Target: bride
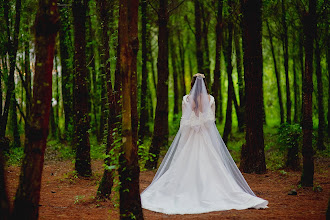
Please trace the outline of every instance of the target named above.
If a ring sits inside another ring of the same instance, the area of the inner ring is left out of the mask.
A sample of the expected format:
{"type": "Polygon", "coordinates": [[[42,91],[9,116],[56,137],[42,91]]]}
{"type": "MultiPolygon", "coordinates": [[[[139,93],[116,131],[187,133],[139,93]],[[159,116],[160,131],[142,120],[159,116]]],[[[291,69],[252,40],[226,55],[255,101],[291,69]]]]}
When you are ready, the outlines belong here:
{"type": "Polygon", "coordinates": [[[240,210],[250,208],[266,208],[269,202],[256,196],[250,188],[234,162],[223,141],[219,133],[215,124],[215,101],[213,96],[209,95],[204,82],[205,78],[203,74],[194,74],[192,81],[192,88],[189,94],[183,97],[182,106],[182,116],[179,130],[160,166],[151,184],[142,192],[141,197],[142,207],[146,209],[167,214],[193,214],[234,209],[240,210]]]}

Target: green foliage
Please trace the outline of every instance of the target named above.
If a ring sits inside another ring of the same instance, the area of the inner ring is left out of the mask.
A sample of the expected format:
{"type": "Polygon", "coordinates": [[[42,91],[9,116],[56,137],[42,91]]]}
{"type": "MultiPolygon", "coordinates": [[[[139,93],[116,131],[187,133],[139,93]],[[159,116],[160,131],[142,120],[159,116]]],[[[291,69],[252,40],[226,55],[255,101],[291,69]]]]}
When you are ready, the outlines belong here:
{"type": "Polygon", "coordinates": [[[65,181],[67,181],[71,184],[77,183],[76,182],[76,181],[79,177],[78,178],[78,174],[76,170],[71,170],[73,171],[70,171],[66,173],[64,173],[62,178],[59,180],[63,182],[65,181]]]}
{"type": "Polygon", "coordinates": [[[299,145],[299,141],[301,140],[302,134],[302,129],[300,125],[298,124],[291,124],[285,123],[281,125],[278,131],[279,135],[278,141],[281,147],[280,149],[283,150],[294,147],[298,145],[299,145]]]}
{"type": "Polygon", "coordinates": [[[85,202],[85,195],[78,195],[74,197],[76,198],[75,199],[74,204],[83,203],[85,202]]]}
{"type": "Polygon", "coordinates": [[[144,143],[138,146],[138,153],[140,169],[142,171],[147,170],[144,167],[145,162],[149,160],[153,161],[153,157],[154,159],[156,155],[151,153],[149,153],[149,147],[151,143],[151,139],[147,139],[149,140],[145,140],[144,143]]]}
{"type": "Polygon", "coordinates": [[[104,144],[98,144],[97,139],[96,137],[92,136],[91,135],[90,140],[91,150],[90,148],[91,159],[97,160],[95,159],[104,159],[105,157],[104,153],[105,151],[106,145],[104,144]]]}
{"type": "Polygon", "coordinates": [[[6,163],[11,166],[14,165],[20,165],[22,161],[22,159],[24,155],[24,148],[22,147],[18,147],[20,148],[10,148],[9,151],[5,152],[5,156],[7,160],[6,163]]]}
{"type": "MultiPolygon", "coordinates": [[[[181,114],[172,114],[172,121],[173,122],[169,123],[169,135],[172,136],[176,134],[179,129],[180,126],[181,114]]],[[[171,113],[168,114],[171,115],[171,113]]],[[[170,119],[170,116],[169,117],[170,119]]]]}

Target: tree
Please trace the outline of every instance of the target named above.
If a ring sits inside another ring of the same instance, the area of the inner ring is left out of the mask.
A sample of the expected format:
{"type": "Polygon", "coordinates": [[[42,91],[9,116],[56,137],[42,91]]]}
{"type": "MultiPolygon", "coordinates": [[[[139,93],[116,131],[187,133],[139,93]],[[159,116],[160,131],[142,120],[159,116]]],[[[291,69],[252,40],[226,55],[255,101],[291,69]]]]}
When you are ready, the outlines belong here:
{"type": "Polygon", "coordinates": [[[137,106],[132,102],[136,101],[137,96],[136,91],[136,58],[138,50],[138,28],[137,24],[138,18],[138,0],[129,0],[127,1],[121,1],[119,9],[119,28],[120,56],[119,70],[122,77],[122,96],[122,134],[123,138],[122,153],[119,158],[120,165],[119,169],[119,173],[121,185],[120,190],[120,218],[123,219],[143,219],[143,215],[141,206],[139,188],[139,170],[137,150],[137,128],[134,129],[135,124],[132,120],[137,120],[137,106]]]}
{"type": "Polygon", "coordinates": [[[266,169],[264,149],[263,124],[263,118],[262,75],[262,61],[263,63],[261,40],[262,42],[262,37],[261,33],[262,29],[261,13],[262,1],[242,0],[243,24],[243,53],[245,87],[246,103],[246,137],[245,135],[246,144],[242,146],[240,166],[243,172],[252,173],[265,173],[266,169]]]}
{"type": "Polygon", "coordinates": [[[10,1],[4,1],[4,15],[6,23],[7,45],[7,50],[9,57],[10,68],[9,70],[8,83],[5,102],[1,116],[0,121],[0,139],[3,139],[5,136],[8,117],[9,109],[10,109],[10,105],[13,106],[12,104],[15,100],[14,89],[15,89],[14,78],[14,74],[16,67],[16,59],[18,47],[18,40],[20,23],[21,7],[21,0],[17,0],[15,7],[15,15],[14,32],[12,37],[10,32],[9,5],[10,1]]]}
{"type": "MultiPolygon", "coordinates": [[[[300,92],[299,94],[298,79],[296,67],[297,56],[296,53],[293,52],[293,59],[292,65],[293,73],[293,79],[294,97],[294,120],[293,118],[294,123],[298,123],[299,119],[299,113],[300,107],[299,102],[299,98],[300,92]]],[[[292,49],[294,51],[295,50],[297,45],[296,44],[296,39],[294,34],[293,36],[293,40],[292,49]]]]}
{"type": "Polygon", "coordinates": [[[147,102],[148,98],[147,93],[148,95],[148,72],[147,65],[149,50],[148,52],[147,41],[148,35],[147,31],[148,17],[147,2],[146,0],[142,0],[141,3],[142,31],[141,39],[142,53],[142,73],[141,92],[140,101],[141,99],[140,115],[139,136],[140,141],[143,142],[144,137],[149,133],[148,118],[149,118],[148,111],[148,107],[147,102]]]}
{"type": "MultiPolygon", "coordinates": [[[[107,140],[106,155],[109,155],[109,152],[113,149],[114,145],[114,134],[116,126],[115,119],[115,106],[114,94],[112,88],[111,78],[110,61],[109,31],[109,18],[112,13],[110,2],[107,0],[98,0],[97,3],[102,30],[102,42],[101,63],[101,68],[104,75],[106,79],[107,91],[108,115],[107,119],[108,121],[107,136],[107,140]]],[[[105,163],[107,167],[104,169],[104,173],[97,192],[97,196],[100,198],[109,198],[110,196],[113,184],[113,178],[114,170],[109,168],[111,160],[110,156],[105,158],[105,163]]]]}
{"type": "Polygon", "coordinates": [[[274,69],[276,77],[277,85],[277,90],[279,103],[280,111],[280,116],[281,124],[285,123],[284,122],[284,111],[282,99],[281,84],[281,79],[280,74],[277,68],[277,64],[274,47],[273,40],[273,38],[272,33],[270,29],[269,23],[270,22],[266,21],[268,33],[269,34],[269,38],[271,47],[272,56],[274,64],[274,69]]]}
{"type": "Polygon", "coordinates": [[[210,83],[206,85],[208,86],[206,87],[210,87],[207,85],[211,85],[210,66],[210,61],[208,37],[208,30],[210,18],[210,12],[206,10],[209,8],[204,6],[205,2],[204,0],[203,3],[200,3],[200,7],[202,18],[203,23],[202,28],[202,34],[203,50],[203,64],[204,64],[202,73],[203,72],[206,76],[206,80],[210,83]]]}
{"type": "Polygon", "coordinates": [[[303,158],[303,169],[301,177],[301,182],[302,186],[313,186],[314,168],[314,152],[312,142],[313,121],[312,118],[312,103],[313,81],[312,77],[313,73],[313,45],[315,36],[316,24],[316,0],[309,0],[309,11],[304,10],[302,13],[302,19],[304,35],[305,59],[305,70],[303,74],[302,105],[302,118],[303,140],[302,152],[303,158]]]}
{"type": "Polygon", "coordinates": [[[238,123],[239,131],[242,132],[244,131],[245,123],[244,114],[245,116],[245,107],[246,103],[245,102],[244,81],[244,77],[242,69],[242,59],[241,50],[240,35],[241,37],[240,29],[238,25],[234,25],[234,41],[235,47],[236,63],[238,82],[239,97],[240,105],[236,104],[235,105],[236,99],[235,90],[233,90],[234,97],[234,102],[236,110],[238,123]]]}
{"type": "Polygon", "coordinates": [[[58,13],[56,0],[40,0],[37,14],[35,22],[36,34],[36,40],[35,47],[36,57],[32,105],[30,121],[34,121],[29,126],[29,131],[26,137],[23,162],[22,161],[21,172],[18,189],[15,198],[13,214],[13,219],[38,219],[39,202],[40,196],[41,179],[46,145],[48,133],[49,118],[52,94],[52,74],[55,42],[58,26],[58,13]]]}
{"type": "Polygon", "coordinates": [[[75,52],[74,56],[75,64],[75,85],[74,90],[75,124],[75,145],[76,155],[75,168],[79,175],[84,176],[90,176],[92,172],[91,167],[89,133],[88,131],[90,127],[89,111],[88,106],[89,106],[88,99],[89,96],[87,82],[87,76],[88,72],[86,66],[86,54],[85,50],[86,46],[86,31],[85,26],[86,22],[86,18],[87,0],[74,0],[72,8],[73,12],[74,34],[74,42],[75,52]]]}
{"type": "Polygon", "coordinates": [[[155,155],[155,157],[147,161],[145,167],[148,169],[152,169],[156,168],[161,148],[167,146],[168,142],[168,79],[169,75],[168,64],[168,28],[167,26],[169,17],[168,10],[168,0],[160,0],[159,4],[158,15],[158,24],[159,28],[158,37],[158,54],[157,67],[158,71],[157,96],[157,103],[155,117],[154,128],[154,132],[149,152],[155,155]]]}
{"type": "MultiPolygon", "coordinates": [[[[328,96],[330,96],[330,41],[328,40],[327,43],[327,48],[326,57],[327,61],[328,77],[328,96]]],[[[330,136],[330,98],[328,98],[328,111],[327,115],[328,123],[328,136],[330,136]]],[[[329,40],[330,39],[330,35],[328,32],[328,38],[329,40]]]]}
{"type": "Polygon", "coordinates": [[[202,35],[201,12],[201,5],[200,0],[194,0],[195,14],[195,32],[196,50],[196,55],[198,68],[198,72],[202,73],[204,70],[204,65],[202,40],[202,35]]]}
{"type": "Polygon", "coordinates": [[[8,196],[7,188],[6,188],[5,161],[4,153],[9,147],[9,139],[6,138],[1,140],[0,151],[0,210],[1,214],[0,218],[1,220],[5,220],[9,219],[10,213],[10,204],[8,196]]]}
{"type": "MultiPolygon", "coordinates": [[[[224,45],[224,54],[226,66],[228,82],[228,93],[227,98],[228,96],[227,103],[226,118],[223,136],[223,140],[226,144],[227,143],[229,135],[230,135],[232,127],[232,110],[234,90],[233,86],[232,75],[233,66],[232,65],[232,45],[233,25],[232,18],[228,17],[228,26],[226,32],[225,30],[225,34],[224,45]]],[[[232,14],[232,1],[230,0],[228,2],[229,10],[229,14],[232,14]]]]}
{"type": "Polygon", "coordinates": [[[223,119],[222,106],[222,97],[221,90],[222,92],[221,85],[221,73],[220,69],[221,59],[221,52],[222,32],[223,26],[222,21],[223,1],[219,0],[217,6],[217,13],[216,34],[216,47],[214,75],[214,81],[212,87],[212,92],[215,99],[215,102],[216,116],[219,120],[220,124],[221,123],[223,119]]]}
{"type": "MultiPolygon", "coordinates": [[[[62,88],[63,104],[65,120],[65,126],[64,139],[70,139],[71,135],[73,135],[73,92],[73,65],[72,67],[73,51],[71,38],[70,25],[70,12],[68,7],[59,7],[60,19],[59,39],[60,47],[60,60],[61,66],[62,88]]],[[[70,2],[67,0],[59,0],[59,4],[67,4],[70,2]]]]}
{"type": "Polygon", "coordinates": [[[321,66],[321,62],[320,37],[320,31],[316,30],[316,37],[315,46],[316,44],[315,51],[316,72],[317,82],[317,90],[318,110],[318,121],[319,121],[318,125],[318,129],[317,148],[319,150],[325,150],[324,139],[325,127],[326,127],[324,111],[323,92],[322,70],[321,66]]]}
{"type": "Polygon", "coordinates": [[[173,77],[174,99],[174,108],[173,112],[175,116],[176,115],[179,113],[179,100],[180,102],[179,96],[178,77],[177,59],[176,54],[176,50],[175,52],[176,47],[174,43],[173,34],[171,38],[170,36],[169,42],[171,55],[171,60],[173,77]]]}
{"type": "Polygon", "coordinates": [[[286,122],[290,124],[291,122],[291,105],[290,88],[288,64],[289,57],[288,54],[288,31],[286,19],[285,0],[283,0],[281,1],[282,9],[282,20],[283,32],[282,36],[284,55],[284,65],[285,69],[286,87],[286,105],[287,115],[286,122]]]}

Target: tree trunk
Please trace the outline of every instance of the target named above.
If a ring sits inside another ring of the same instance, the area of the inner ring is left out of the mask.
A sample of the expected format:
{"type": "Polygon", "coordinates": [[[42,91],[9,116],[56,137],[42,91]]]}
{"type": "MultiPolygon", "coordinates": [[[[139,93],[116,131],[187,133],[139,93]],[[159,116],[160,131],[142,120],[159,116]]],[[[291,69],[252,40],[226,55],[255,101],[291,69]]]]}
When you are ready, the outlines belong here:
{"type": "MultiPolygon", "coordinates": [[[[305,69],[304,64],[304,33],[302,30],[301,33],[299,35],[299,49],[298,51],[299,55],[299,60],[301,76],[303,77],[305,69]]],[[[301,94],[299,101],[300,107],[300,120],[302,124],[302,96],[301,94]]],[[[301,93],[302,95],[302,88],[303,90],[302,85],[301,86],[301,93]]],[[[303,79],[301,77],[301,84],[302,84],[303,79]]]]}
{"type": "Polygon", "coordinates": [[[147,28],[148,21],[147,4],[147,0],[142,0],[141,2],[141,6],[142,28],[142,34],[141,38],[142,42],[142,72],[141,93],[140,98],[141,102],[140,113],[140,123],[138,136],[142,144],[145,137],[149,132],[149,128],[148,123],[149,119],[148,108],[148,104],[147,102],[148,98],[148,68],[147,70],[148,53],[149,53],[147,45],[147,35],[148,37],[147,28]]]}
{"type": "Polygon", "coordinates": [[[215,99],[215,103],[216,117],[219,121],[221,123],[223,119],[222,108],[221,79],[221,53],[222,33],[222,29],[223,25],[222,22],[222,18],[223,2],[224,1],[220,0],[218,1],[217,10],[217,14],[216,35],[216,52],[215,61],[214,76],[214,80],[212,88],[212,92],[215,99]]]}
{"type": "Polygon", "coordinates": [[[288,56],[288,33],[286,19],[286,14],[284,2],[286,0],[283,0],[281,1],[282,5],[282,21],[283,31],[284,31],[282,39],[283,43],[284,59],[285,74],[286,80],[286,105],[287,115],[286,122],[290,124],[291,124],[291,105],[290,86],[289,78],[288,61],[289,57],[288,56]]]}
{"type": "Polygon", "coordinates": [[[202,73],[203,71],[204,64],[203,59],[202,37],[201,17],[201,4],[199,1],[201,0],[194,0],[195,16],[195,32],[196,50],[196,55],[198,68],[198,72],[202,73]]]}
{"type": "Polygon", "coordinates": [[[8,51],[10,67],[8,81],[5,103],[4,108],[1,115],[0,122],[0,139],[4,138],[5,136],[8,117],[9,110],[13,100],[15,99],[14,92],[15,87],[14,80],[14,74],[16,66],[16,58],[18,46],[18,39],[20,26],[21,4],[21,0],[17,0],[16,2],[15,9],[15,13],[16,11],[15,17],[14,36],[10,35],[9,6],[9,1],[4,1],[4,15],[6,22],[7,27],[8,47],[8,51]]]}
{"type": "MultiPolygon", "coordinates": [[[[106,155],[108,155],[114,146],[114,134],[116,126],[115,119],[115,107],[114,96],[112,88],[111,78],[110,59],[109,32],[109,18],[113,13],[108,0],[98,0],[97,3],[102,31],[102,50],[100,55],[101,61],[101,69],[102,73],[106,77],[107,93],[108,112],[107,123],[108,121],[107,136],[106,155]]],[[[114,170],[109,168],[112,162],[110,157],[107,157],[104,162],[108,166],[104,170],[103,176],[97,191],[97,198],[109,198],[112,190],[114,170]]]]}
{"type": "MultiPolygon", "coordinates": [[[[13,147],[21,147],[20,136],[17,121],[17,113],[16,102],[17,104],[16,96],[15,92],[13,92],[12,96],[11,105],[12,105],[11,109],[11,123],[13,135],[14,140],[13,145],[13,147]]],[[[15,83],[13,80],[11,83],[13,86],[13,91],[16,91],[15,90],[15,83]]],[[[12,78],[10,79],[14,80],[14,78],[12,78]]]]}
{"type": "Polygon", "coordinates": [[[0,219],[3,220],[8,220],[10,215],[10,204],[8,196],[8,194],[6,186],[6,181],[5,160],[4,151],[7,151],[9,148],[9,140],[8,138],[4,138],[0,140],[1,141],[0,148],[0,212],[1,214],[0,219]]]}
{"type": "Polygon", "coordinates": [[[61,137],[61,132],[59,124],[59,120],[60,104],[60,99],[59,82],[59,74],[57,68],[58,63],[57,58],[57,51],[55,48],[54,63],[54,67],[56,74],[56,93],[55,98],[56,102],[55,109],[55,113],[56,129],[57,135],[56,137],[57,139],[61,137]]]}
{"type": "Polygon", "coordinates": [[[104,84],[106,83],[105,77],[102,71],[102,61],[99,62],[99,68],[101,71],[96,70],[96,64],[97,56],[101,57],[103,55],[97,51],[103,51],[102,43],[98,43],[97,39],[95,35],[95,29],[93,29],[92,21],[92,17],[94,12],[88,7],[87,14],[87,25],[86,29],[87,33],[87,43],[86,47],[88,67],[88,90],[90,91],[89,106],[90,111],[92,116],[91,119],[91,131],[97,138],[98,143],[102,143],[104,135],[104,129],[106,121],[104,110],[105,110],[106,96],[106,88],[104,84]],[[101,106],[100,118],[97,116],[100,109],[100,104],[101,106]],[[104,86],[100,90],[99,88],[100,84],[104,86]],[[99,121],[103,123],[102,125],[99,125],[99,121]],[[101,90],[102,95],[97,91],[101,90]],[[99,80],[101,76],[102,80],[99,80]],[[101,73],[98,75],[99,71],[101,73]],[[102,134],[100,131],[101,128],[102,134]]]}
{"type": "Polygon", "coordinates": [[[120,162],[119,174],[121,183],[120,192],[120,219],[132,219],[134,215],[134,219],[143,219],[143,215],[141,206],[139,188],[139,170],[137,150],[137,128],[133,128],[137,122],[137,107],[135,103],[137,94],[136,93],[136,59],[138,48],[138,31],[137,27],[138,17],[138,0],[130,0],[128,1],[122,1],[119,10],[119,28],[120,54],[120,72],[122,76],[122,92],[123,96],[122,103],[122,126],[123,144],[122,148],[123,154],[121,154],[119,158],[120,162]],[[132,123],[134,119],[136,122],[132,123]]]}
{"type": "Polygon", "coordinates": [[[97,134],[97,139],[98,143],[102,143],[103,142],[105,126],[106,118],[106,104],[107,100],[106,95],[106,78],[104,70],[103,69],[100,75],[100,80],[99,80],[101,92],[100,95],[100,117],[99,125],[97,134]]]}
{"type": "Polygon", "coordinates": [[[160,5],[158,11],[158,23],[159,27],[158,40],[158,57],[157,66],[158,72],[157,95],[157,103],[155,117],[154,128],[154,132],[149,152],[155,155],[153,159],[147,161],[145,167],[148,169],[152,169],[156,168],[161,148],[167,146],[168,142],[168,79],[169,75],[168,66],[168,28],[167,26],[169,17],[168,12],[168,0],[160,0],[160,5]]]}
{"type": "MultiPolygon", "coordinates": [[[[71,37],[70,26],[71,28],[70,19],[70,12],[68,7],[59,7],[60,19],[59,33],[60,53],[61,71],[62,83],[62,96],[64,112],[65,120],[65,127],[64,138],[69,141],[73,135],[73,130],[74,128],[73,121],[73,76],[72,55],[73,51],[71,37]]],[[[59,0],[59,4],[68,4],[69,0],[59,0]]]]}
{"type": "Polygon", "coordinates": [[[277,68],[277,64],[274,47],[273,42],[272,32],[271,32],[268,21],[266,21],[268,32],[269,33],[269,37],[271,48],[272,56],[274,64],[274,68],[277,82],[277,90],[279,103],[280,111],[281,124],[285,123],[284,122],[284,112],[282,99],[281,84],[281,79],[280,74],[277,68]]]}
{"type": "MultiPolygon", "coordinates": [[[[233,92],[232,69],[233,69],[232,64],[232,42],[233,24],[230,20],[228,23],[228,29],[226,34],[227,36],[225,40],[227,42],[224,49],[225,49],[224,53],[225,57],[228,82],[228,94],[227,105],[226,118],[224,130],[223,139],[224,143],[227,144],[229,135],[230,135],[232,128],[232,108],[233,92]]],[[[230,11],[232,11],[232,4],[231,0],[228,1],[228,6],[230,7],[230,11]]]]}
{"type": "MultiPolygon", "coordinates": [[[[240,105],[237,104],[236,110],[237,114],[239,131],[242,132],[244,131],[245,123],[245,118],[244,120],[245,112],[245,103],[244,84],[244,78],[242,68],[242,60],[241,49],[240,38],[241,34],[239,29],[237,25],[235,26],[234,27],[234,40],[235,46],[236,60],[238,79],[239,95],[240,105]]],[[[234,95],[234,102],[236,99],[236,95],[234,95]]],[[[235,93],[234,88],[233,91],[235,93]]]]}
{"type": "MultiPolygon", "coordinates": [[[[330,98],[330,41],[328,40],[327,45],[327,54],[326,56],[327,62],[328,80],[328,95],[330,98]]],[[[328,111],[327,115],[328,123],[328,135],[330,138],[330,99],[329,97],[328,99],[328,111]]],[[[330,35],[328,35],[328,39],[329,39],[330,39],[330,35]]]]}
{"type": "Polygon", "coordinates": [[[91,167],[89,133],[88,131],[90,127],[89,112],[88,106],[89,106],[88,100],[89,94],[87,83],[88,72],[86,66],[86,30],[85,26],[86,22],[86,18],[87,0],[74,0],[72,5],[74,26],[75,52],[75,85],[74,89],[75,113],[75,123],[76,125],[75,132],[76,130],[75,137],[76,157],[75,168],[79,175],[84,176],[90,176],[92,172],[91,167]]]}
{"type": "Polygon", "coordinates": [[[303,108],[302,114],[303,144],[302,148],[303,162],[303,169],[301,178],[301,182],[302,186],[313,186],[314,166],[314,152],[312,142],[313,121],[312,118],[312,103],[313,81],[312,74],[313,76],[313,44],[315,36],[314,36],[316,29],[316,0],[309,0],[309,12],[304,11],[303,18],[303,27],[305,39],[304,38],[305,56],[305,70],[303,74],[302,108],[303,108]]]}
{"type": "Polygon", "coordinates": [[[263,122],[263,117],[262,76],[262,64],[263,60],[262,53],[262,34],[261,36],[262,29],[261,10],[262,4],[261,0],[254,1],[250,0],[242,0],[243,22],[243,48],[244,54],[243,58],[244,66],[245,92],[247,105],[246,106],[246,144],[242,146],[240,168],[247,173],[256,173],[260,174],[266,172],[265,156],[264,151],[263,122]]]}
{"type": "Polygon", "coordinates": [[[208,82],[207,86],[208,88],[210,84],[211,85],[210,66],[209,50],[208,35],[208,27],[210,18],[209,13],[210,12],[206,11],[206,8],[202,2],[200,5],[202,18],[203,18],[202,36],[203,44],[204,42],[203,61],[203,65],[204,63],[203,69],[203,73],[205,74],[207,82],[208,82]]]}
{"type": "MultiPolygon", "coordinates": [[[[325,150],[324,139],[324,135],[326,126],[325,121],[324,107],[323,96],[323,91],[322,72],[321,65],[320,48],[319,43],[320,39],[318,39],[318,34],[316,34],[316,39],[315,43],[316,47],[315,52],[316,70],[317,82],[317,87],[318,95],[317,93],[318,105],[318,128],[317,149],[320,150],[325,150]]],[[[318,31],[315,32],[319,33],[318,31]]]]}
{"type": "Polygon", "coordinates": [[[173,114],[176,115],[179,113],[179,93],[178,82],[178,78],[177,61],[176,53],[175,48],[176,48],[174,44],[173,37],[171,37],[170,40],[170,47],[172,67],[173,78],[173,82],[174,86],[173,85],[174,91],[174,109],[173,114]]]}
{"type": "MultiPolygon", "coordinates": [[[[292,67],[293,71],[293,78],[294,96],[294,120],[293,118],[294,123],[298,123],[299,119],[299,109],[298,98],[299,94],[298,81],[296,68],[296,64],[297,58],[296,54],[293,51],[293,54],[295,54],[293,57],[292,67]]],[[[296,40],[295,35],[293,35],[293,39],[292,50],[294,51],[296,48],[296,40]]]]}
{"type": "Polygon", "coordinates": [[[50,129],[51,137],[55,139],[56,139],[57,136],[56,131],[56,125],[55,121],[54,108],[52,105],[52,104],[51,102],[50,117],[50,129]]]}
{"type": "Polygon", "coordinates": [[[52,76],[54,53],[56,33],[58,26],[58,13],[56,0],[40,0],[36,17],[35,25],[36,31],[36,39],[35,48],[36,56],[35,71],[33,87],[33,94],[31,114],[31,122],[29,132],[26,137],[23,162],[21,168],[21,173],[18,187],[15,198],[13,214],[13,219],[38,219],[41,181],[46,143],[48,134],[49,116],[51,104],[52,92],[52,76]]]}
{"type": "MultiPolygon", "coordinates": [[[[32,106],[31,103],[31,97],[32,93],[31,88],[31,75],[30,60],[29,41],[26,41],[24,47],[24,60],[25,78],[25,82],[27,89],[25,90],[26,102],[26,111],[25,115],[27,120],[31,119],[30,118],[30,114],[32,106]]],[[[29,129],[29,125],[30,123],[29,121],[25,121],[25,134],[27,134],[29,129]]]]}
{"type": "Polygon", "coordinates": [[[183,95],[185,95],[187,91],[186,91],[185,74],[185,52],[184,43],[180,32],[178,31],[179,50],[180,58],[180,65],[181,79],[181,83],[182,87],[183,95]]]}

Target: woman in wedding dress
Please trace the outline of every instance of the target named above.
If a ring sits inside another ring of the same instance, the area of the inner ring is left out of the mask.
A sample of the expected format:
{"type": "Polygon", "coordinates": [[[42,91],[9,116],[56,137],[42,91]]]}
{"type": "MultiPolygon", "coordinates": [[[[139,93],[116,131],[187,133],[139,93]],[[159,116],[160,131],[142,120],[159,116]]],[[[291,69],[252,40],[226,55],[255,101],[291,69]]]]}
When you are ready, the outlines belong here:
{"type": "Polygon", "coordinates": [[[266,208],[269,202],[256,196],[250,188],[234,162],[223,141],[219,133],[215,124],[215,101],[213,96],[209,95],[204,82],[205,78],[203,74],[197,74],[193,76],[192,84],[192,88],[189,94],[183,97],[182,106],[182,117],[180,123],[180,128],[161,164],[151,184],[142,192],[141,197],[142,207],[146,209],[167,214],[193,214],[234,209],[240,210],[250,208],[266,208]]]}

